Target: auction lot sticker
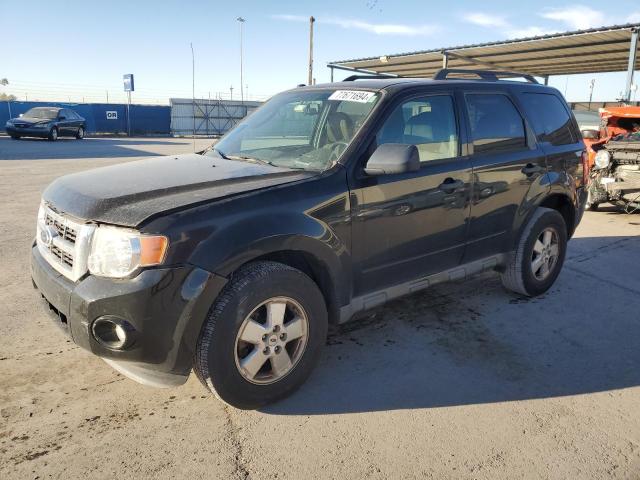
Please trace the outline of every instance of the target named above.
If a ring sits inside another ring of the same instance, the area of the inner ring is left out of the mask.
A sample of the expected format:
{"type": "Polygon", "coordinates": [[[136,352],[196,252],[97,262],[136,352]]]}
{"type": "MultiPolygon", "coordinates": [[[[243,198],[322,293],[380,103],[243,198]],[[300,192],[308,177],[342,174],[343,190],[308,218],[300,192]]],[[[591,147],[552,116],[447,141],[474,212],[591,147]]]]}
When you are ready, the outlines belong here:
{"type": "Polygon", "coordinates": [[[338,90],[331,94],[328,100],[345,101],[364,103],[368,103],[375,95],[375,92],[351,90],[338,90]]]}

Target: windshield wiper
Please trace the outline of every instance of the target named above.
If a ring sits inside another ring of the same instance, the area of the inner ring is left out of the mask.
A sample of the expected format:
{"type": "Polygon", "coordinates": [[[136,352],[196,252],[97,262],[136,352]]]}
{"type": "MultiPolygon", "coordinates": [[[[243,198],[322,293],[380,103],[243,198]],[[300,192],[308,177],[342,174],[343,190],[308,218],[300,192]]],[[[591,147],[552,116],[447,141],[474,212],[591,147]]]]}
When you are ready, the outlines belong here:
{"type": "Polygon", "coordinates": [[[244,155],[226,155],[226,154],[222,157],[229,160],[237,160],[244,161],[252,163],[259,163],[278,167],[274,163],[268,160],[260,159],[261,158],[252,157],[244,155]]]}
{"type": "Polygon", "coordinates": [[[221,150],[214,148],[216,147],[211,147],[211,150],[218,154],[220,157],[226,160],[233,160],[223,152],[221,150]]]}

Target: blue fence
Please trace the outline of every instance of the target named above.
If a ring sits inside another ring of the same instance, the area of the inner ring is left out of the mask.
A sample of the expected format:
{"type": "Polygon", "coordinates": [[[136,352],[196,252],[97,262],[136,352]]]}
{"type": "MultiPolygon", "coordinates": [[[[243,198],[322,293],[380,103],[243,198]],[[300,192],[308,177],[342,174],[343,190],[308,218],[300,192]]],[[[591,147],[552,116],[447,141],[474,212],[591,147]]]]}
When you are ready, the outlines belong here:
{"type": "MultiPolygon", "coordinates": [[[[11,102],[0,102],[0,128],[3,128],[6,121],[19,115],[34,107],[47,106],[70,108],[86,119],[86,128],[88,133],[127,133],[127,104],[87,104],[48,102],[27,102],[13,101],[11,102]],[[107,119],[107,112],[116,112],[116,116],[111,114],[107,119]]],[[[130,105],[131,123],[131,135],[157,134],[170,134],[171,108],[167,106],[130,105]]]]}

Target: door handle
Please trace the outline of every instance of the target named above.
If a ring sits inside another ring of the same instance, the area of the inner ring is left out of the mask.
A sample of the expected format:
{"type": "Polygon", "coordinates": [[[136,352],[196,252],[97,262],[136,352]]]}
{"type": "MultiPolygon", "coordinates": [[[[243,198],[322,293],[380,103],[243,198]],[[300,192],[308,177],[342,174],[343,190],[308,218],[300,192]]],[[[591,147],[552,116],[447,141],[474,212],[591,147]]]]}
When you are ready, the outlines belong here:
{"type": "Polygon", "coordinates": [[[529,176],[538,173],[542,172],[544,169],[540,166],[529,163],[524,167],[522,168],[521,172],[526,175],[529,176]]]}
{"type": "Polygon", "coordinates": [[[438,188],[446,193],[452,193],[456,190],[464,186],[464,182],[460,180],[451,178],[446,178],[444,182],[439,185],[438,188]]]}

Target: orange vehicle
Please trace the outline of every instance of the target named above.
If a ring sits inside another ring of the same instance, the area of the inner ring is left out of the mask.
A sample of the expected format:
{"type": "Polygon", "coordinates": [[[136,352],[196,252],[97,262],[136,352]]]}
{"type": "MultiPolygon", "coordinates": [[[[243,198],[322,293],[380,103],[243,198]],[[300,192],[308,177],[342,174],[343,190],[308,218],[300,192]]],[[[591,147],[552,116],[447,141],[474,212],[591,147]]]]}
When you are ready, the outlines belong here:
{"type": "Polygon", "coordinates": [[[589,160],[589,169],[593,167],[597,151],[612,138],[632,132],[634,123],[640,124],[640,106],[627,106],[623,107],[609,107],[599,109],[601,119],[600,130],[582,130],[583,139],[586,146],[589,160]]]}
{"type": "Polygon", "coordinates": [[[591,181],[587,203],[587,207],[593,210],[597,208],[599,204],[607,202],[622,207],[628,212],[640,210],[640,107],[610,107],[600,110],[601,123],[599,130],[586,130],[582,131],[584,141],[587,148],[591,181]]]}

